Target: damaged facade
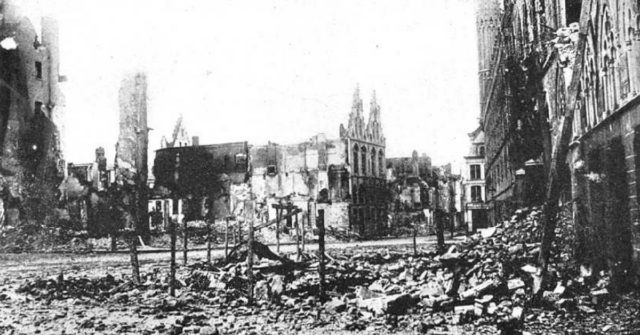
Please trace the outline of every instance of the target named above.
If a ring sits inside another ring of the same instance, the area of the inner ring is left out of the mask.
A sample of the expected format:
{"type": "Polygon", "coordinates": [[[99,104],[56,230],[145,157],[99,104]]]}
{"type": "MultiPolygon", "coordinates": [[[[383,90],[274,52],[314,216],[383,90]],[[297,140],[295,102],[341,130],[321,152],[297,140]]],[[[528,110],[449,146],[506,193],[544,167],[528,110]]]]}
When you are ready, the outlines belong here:
{"type": "Polygon", "coordinates": [[[430,203],[429,194],[429,182],[433,180],[431,158],[424,154],[420,157],[415,150],[410,157],[387,158],[386,162],[387,168],[387,180],[393,198],[391,208],[394,212],[410,210],[421,211],[428,208],[430,203]]]}
{"type": "Polygon", "coordinates": [[[383,134],[380,116],[380,109],[374,92],[371,98],[369,118],[366,124],[363,113],[363,103],[357,88],[353,97],[353,102],[348,124],[346,128],[341,124],[340,129],[340,138],[345,145],[346,171],[349,175],[350,200],[349,205],[349,221],[350,229],[355,231],[361,236],[368,237],[377,236],[383,233],[387,219],[387,200],[388,194],[386,186],[386,140],[383,134]]]}
{"type": "MultiPolygon", "coordinates": [[[[494,224],[509,215],[516,207],[540,204],[544,195],[544,174],[551,155],[551,128],[549,122],[549,104],[561,99],[561,95],[543,89],[542,80],[552,63],[553,58],[548,46],[558,29],[565,26],[567,21],[575,20],[575,1],[492,0],[482,2],[478,12],[477,25],[479,35],[480,97],[481,105],[480,126],[485,134],[485,158],[486,190],[489,221],[494,224]]],[[[568,169],[563,175],[568,179],[568,169]]]]}
{"type": "Polygon", "coordinates": [[[50,18],[42,18],[41,24],[42,32],[37,32],[29,19],[19,14],[19,9],[11,0],[0,1],[0,144],[2,184],[2,217],[11,226],[25,220],[34,220],[39,223],[54,217],[54,210],[56,206],[56,188],[63,176],[65,167],[62,158],[59,129],[63,100],[59,87],[58,27],[56,21],[50,18]]]}
{"type": "MultiPolygon", "coordinates": [[[[234,197],[238,198],[237,204],[249,191],[262,207],[260,216],[267,220],[276,218],[275,205],[290,204],[308,212],[311,202],[317,203],[317,209],[323,209],[325,224],[329,230],[342,234],[367,238],[384,234],[387,220],[387,200],[385,152],[386,148],[380,120],[380,108],[373,94],[369,119],[365,124],[360,90],[356,90],[347,127],[340,126],[340,139],[329,139],[323,134],[317,135],[304,142],[284,145],[269,142],[265,145],[248,145],[245,141],[242,150],[235,150],[237,144],[197,145],[178,147],[168,147],[157,151],[154,170],[156,187],[175,183],[171,173],[161,171],[172,167],[160,167],[157,160],[175,161],[177,153],[199,148],[235,148],[227,152],[206,150],[210,156],[211,162],[201,168],[213,172],[212,178],[224,177],[229,183],[229,197],[224,200],[230,217],[235,214],[234,197]],[[241,170],[235,170],[237,166],[242,166],[241,170]],[[167,160],[163,156],[174,157],[167,160]],[[237,174],[229,175],[230,171],[237,174]]],[[[181,161],[181,166],[188,163],[181,161]]]]}
{"type": "Polygon", "coordinates": [[[479,128],[469,134],[471,143],[468,155],[464,157],[465,161],[462,183],[463,192],[462,201],[462,209],[464,212],[464,221],[469,231],[474,231],[479,228],[488,228],[488,223],[486,201],[486,190],[484,169],[485,159],[484,132],[479,128]]]}
{"type": "MultiPolygon", "coordinates": [[[[569,151],[566,159],[560,163],[561,201],[572,200],[577,244],[575,254],[579,261],[591,264],[598,270],[608,269],[615,280],[636,271],[640,249],[640,222],[637,180],[639,175],[640,111],[638,92],[640,87],[640,19],[637,1],[588,0],[584,1],[518,1],[504,1],[502,8],[499,29],[493,31],[496,41],[492,46],[480,44],[480,49],[492,48],[491,59],[486,68],[489,78],[484,81],[481,67],[482,125],[486,135],[486,169],[489,207],[494,221],[499,218],[499,201],[520,205],[540,203],[545,191],[544,184],[531,182],[532,175],[544,182],[550,167],[553,147],[569,151]],[[511,187],[503,185],[505,172],[511,187]],[[518,175],[525,176],[519,183],[518,175]],[[571,121],[567,128],[565,120],[571,121]]],[[[479,19],[488,13],[479,11],[479,19]]]]}
{"type": "Polygon", "coordinates": [[[550,112],[550,118],[557,119],[565,113],[573,113],[573,120],[568,160],[571,170],[571,191],[574,202],[574,215],[580,260],[593,263],[597,269],[608,268],[615,278],[623,278],[635,268],[637,274],[640,254],[640,211],[638,182],[640,175],[640,14],[637,1],[584,1],[579,24],[564,31],[558,36],[555,47],[558,57],[557,66],[564,70],[557,86],[566,91],[565,96],[577,97],[577,105],[572,111],[562,105],[550,112]],[[584,29],[584,35],[580,34],[578,29],[584,29]]]}
{"type": "Polygon", "coordinates": [[[119,131],[114,168],[116,182],[114,186],[116,192],[121,195],[115,198],[122,202],[121,207],[125,217],[123,221],[126,228],[134,228],[139,235],[148,236],[149,232],[148,219],[148,193],[147,186],[148,164],[148,134],[149,130],[147,122],[147,75],[140,72],[126,74],[122,81],[119,93],[120,116],[119,131]]]}

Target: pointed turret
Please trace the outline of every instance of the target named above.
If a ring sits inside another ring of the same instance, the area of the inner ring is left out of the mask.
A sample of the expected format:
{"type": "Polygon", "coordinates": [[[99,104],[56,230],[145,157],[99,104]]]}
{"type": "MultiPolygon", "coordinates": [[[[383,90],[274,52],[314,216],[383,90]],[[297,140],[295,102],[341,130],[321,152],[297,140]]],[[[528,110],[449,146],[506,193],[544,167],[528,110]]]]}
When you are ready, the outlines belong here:
{"type": "Polygon", "coordinates": [[[192,138],[189,136],[184,124],[183,116],[184,115],[180,114],[179,118],[178,118],[174,127],[174,130],[172,135],[171,142],[167,142],[167,147],[175,147],[192,146],[192,138]]]}
{"type": "Polygon", "coordinates": [[[372,93],[372,96],[370,104],[370,110],[369,117],[367,125],[367,135],[372,141],[379,142],[383,141],[382,131],[380,117],[380,107],[377,102],[375,89],[372,93]]]}
{"type": "Polygon", "coordinates": [[[349,117],[349,121],[347,131],[350,136],[362,136],[364,132],[363,102],[360,96],[360,89],[357,85],[353,97],[352,108],[349,117]]]}

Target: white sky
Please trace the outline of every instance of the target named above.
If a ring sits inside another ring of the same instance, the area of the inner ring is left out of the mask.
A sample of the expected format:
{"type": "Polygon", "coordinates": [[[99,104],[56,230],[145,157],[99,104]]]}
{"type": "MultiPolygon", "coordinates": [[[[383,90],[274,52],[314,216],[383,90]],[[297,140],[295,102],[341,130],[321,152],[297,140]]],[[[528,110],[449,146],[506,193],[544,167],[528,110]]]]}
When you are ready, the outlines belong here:
{"type": "Polygon", "coordinates": [[[414,149],[429,154],[436,164],[462,160],[468,146],[468,134],[477,126],[478,108],[477,48],[473,0],[361,0],[283,1],[193,0],[189,1],[141,0],[16,0],[39,14],[54,14],[60,21],[61,72],[69,78],[64,87],[67,105],[64,137],[68,162],[92,161],[95,147],[103,146],[111,158],[118,133],[118,86],[124,72],[142,68],[148,72],[150,84],[149,127],[153,127],[149,148],[158,149],[161,135],[170,136],[176,119],[182,112],[190,135],[199,135],[201,144],[248,140],[252,144],[301,142],[320,132],[337,138],[340,123],[347,123],[354,88],[359,83],[367,112],[372,89],[376,90],[380,106],[388,157],[409,156],[414,149]]]}

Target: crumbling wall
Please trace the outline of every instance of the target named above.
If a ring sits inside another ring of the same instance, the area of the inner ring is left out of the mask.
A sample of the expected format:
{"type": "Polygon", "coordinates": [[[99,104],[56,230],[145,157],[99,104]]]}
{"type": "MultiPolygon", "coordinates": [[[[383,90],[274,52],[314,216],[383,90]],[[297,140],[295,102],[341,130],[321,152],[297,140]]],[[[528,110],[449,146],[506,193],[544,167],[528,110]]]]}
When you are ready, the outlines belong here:
{"type": "Polygon", "coordinates": [[[333,229],[342,232],[349,231],[349,203],[345,202],[340,202],[338,203],[332,203],[331,205],[325,204],[318,204],[316,209],[325,209],[325,225],[330,232],[333,229]]]}
{"type": "Polygon", "coordinates": [[[148,201],[147,179],[148,175],[148,157],[147,94],[147,78],[146,74],[138,72],[127,74],[122,81],[119,93],[120,114],[118,143],[116,153],[116,180],[122,179],[122,184],[128,186],[123,188],[121,196],[131,198],[129,202],[123,201],[123,210],[132,218],[136,232],[145,237],[149,236],[148,201]]]}
{"type": "Polygon", "coordinates": [[[39,36],[30,21],[19,14],[14,4],[9,1],[3,1],[0,5],[1,16],[0,35],[13,40],[14,46],[0,48],[0,144],[1,164],[3,205],[8,222],[13,225],[28,221],[38,224],[54,220],[56,201],[56,189],[62,177],[64,165],[60,148],[60,138],[57,125],[51,120],[59,120],[62,112],[61,103],[62,98],[58,86],[58,71],[57,26],[54,20],[46,18],[42,22],[43,33],[39,36]]]}

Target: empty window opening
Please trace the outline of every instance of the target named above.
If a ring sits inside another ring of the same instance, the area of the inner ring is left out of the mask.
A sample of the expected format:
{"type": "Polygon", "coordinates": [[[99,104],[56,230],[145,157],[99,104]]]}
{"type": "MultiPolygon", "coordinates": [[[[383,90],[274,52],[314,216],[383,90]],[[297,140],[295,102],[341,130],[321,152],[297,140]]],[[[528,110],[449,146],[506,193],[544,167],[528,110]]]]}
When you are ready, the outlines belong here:
{"type": "Polygon", "coordinates": [[[582,1],[580,0],[567,0],[565,3],[566,12],[565,13],[566,21],[567,25],[571,23],[578,22],[579,22],[580,18],[580,13],[582,5],[582,1]]]}
{"type": "Polygon", "coordinates": [[[268,165],[267,168],[267,173],[269,176],[273,176],[276,175],[277,171],[276,166],[274,165],[268,165]]]}
{"type": "Polygon", "coordinates": [[[472,186],[471,189],[471,201],[474,202],[481,202],[483,201],[481,191],[481,186],[472,186]]]}
{"type": "Polygon", "coordinates": [[[42,79],[42,63],[38,61],[35,62],[36,78],[38,79],[42,79]]]}
{"type": "Polygon", "coordinates": [[[240,153],[235,155],[235,160],[236,168],[241,169],[245,168],[247,165],[247,155],[242,153],[240,153]]]}
{"type": "Polygon", "coordinates": [[[475,164],[470,166],[470,176],[471,180],[476,180],[481,179],[481,166],[477,164],[475,164]]]}

